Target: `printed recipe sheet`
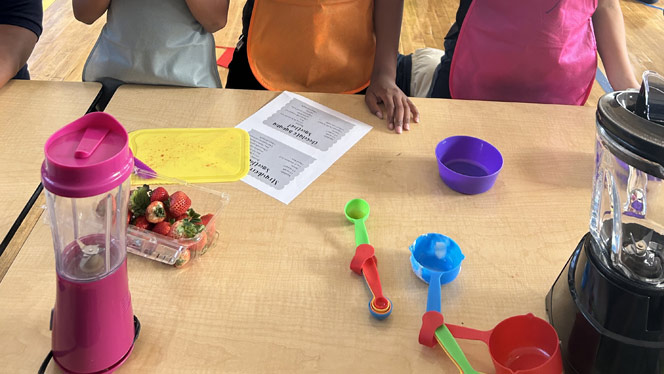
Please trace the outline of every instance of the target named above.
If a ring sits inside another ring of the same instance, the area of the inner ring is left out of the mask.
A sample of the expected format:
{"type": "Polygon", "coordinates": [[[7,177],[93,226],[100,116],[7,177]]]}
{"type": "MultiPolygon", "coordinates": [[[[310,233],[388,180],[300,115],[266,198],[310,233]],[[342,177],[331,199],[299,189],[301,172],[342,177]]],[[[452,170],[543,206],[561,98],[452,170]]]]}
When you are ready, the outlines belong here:
{"type": "Polygon", "coordinates": [[[250,171],[243,181],[286,204],[290,202],[366,134],[370,131],[372,127],[299,95],[288,92],[284,92],[237,126],[247,131],[250,136],[250,171]]]}

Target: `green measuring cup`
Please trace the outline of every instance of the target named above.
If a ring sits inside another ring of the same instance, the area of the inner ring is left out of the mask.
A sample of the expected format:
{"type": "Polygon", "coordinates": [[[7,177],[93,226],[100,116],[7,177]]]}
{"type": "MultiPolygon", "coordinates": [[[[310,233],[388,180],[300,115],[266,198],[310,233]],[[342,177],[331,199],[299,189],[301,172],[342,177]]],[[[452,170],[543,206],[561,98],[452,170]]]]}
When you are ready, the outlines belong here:
{"type": "Polygon", "coordinates": [[[344,211],[347,219],[354,224],[355,230],[356,247],[362,244],[369,244],[368,234],[365,226],[365,222],[369,215],[370,211],[369,203],[362,199],[352,199],[346,203],[344,211]]]}

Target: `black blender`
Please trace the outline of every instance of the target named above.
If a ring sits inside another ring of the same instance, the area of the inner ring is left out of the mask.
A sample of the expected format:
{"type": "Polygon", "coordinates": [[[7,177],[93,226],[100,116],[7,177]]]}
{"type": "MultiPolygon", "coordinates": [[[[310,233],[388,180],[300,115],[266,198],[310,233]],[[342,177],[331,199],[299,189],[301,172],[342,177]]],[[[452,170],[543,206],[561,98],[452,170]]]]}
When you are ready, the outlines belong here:
{"type": "Polygon", "coordinates": [[[550,322],[558,332],[567,374],[664,374],[664,78],[653,72],[645,72],[641,89],[609,93],[600,98],[596,116],[596,153],[590,224],[590,232],[584,236],[546,297],[546,306],[550,322]]]}

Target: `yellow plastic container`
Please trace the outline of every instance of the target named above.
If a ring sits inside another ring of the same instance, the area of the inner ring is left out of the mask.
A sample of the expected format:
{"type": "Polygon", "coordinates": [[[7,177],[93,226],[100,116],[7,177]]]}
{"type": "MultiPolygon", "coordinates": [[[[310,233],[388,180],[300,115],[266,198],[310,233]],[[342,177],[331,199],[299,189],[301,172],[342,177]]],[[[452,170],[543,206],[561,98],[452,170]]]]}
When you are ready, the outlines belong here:
{"type": "Polygon", "coordinates": [[[192,183],[211,183],[236,181],[242,178],[249,172],[249,135],[245,130],[236,128],[164,128],[139,130],[129,133],[129,145],[135,156],[153,169],[160,175],[165,175],[192,183]]]}

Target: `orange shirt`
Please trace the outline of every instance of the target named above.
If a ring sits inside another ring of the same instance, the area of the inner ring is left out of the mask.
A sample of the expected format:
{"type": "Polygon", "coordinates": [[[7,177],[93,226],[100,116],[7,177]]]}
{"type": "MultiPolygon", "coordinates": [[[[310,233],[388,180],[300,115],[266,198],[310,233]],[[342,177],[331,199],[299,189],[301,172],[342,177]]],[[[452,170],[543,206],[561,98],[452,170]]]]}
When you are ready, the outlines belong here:
{"type": "Polygon", "coordinates": [[[247,48],[248,60],[252,71],[259,83],[269,90],[308,91],[334,93],[353,93],[361,91],[368,86],[373,68],[375,49],[375,41],[373,19],[373,0],[256,0],[254,4],[248,33],[247,48]]]}

